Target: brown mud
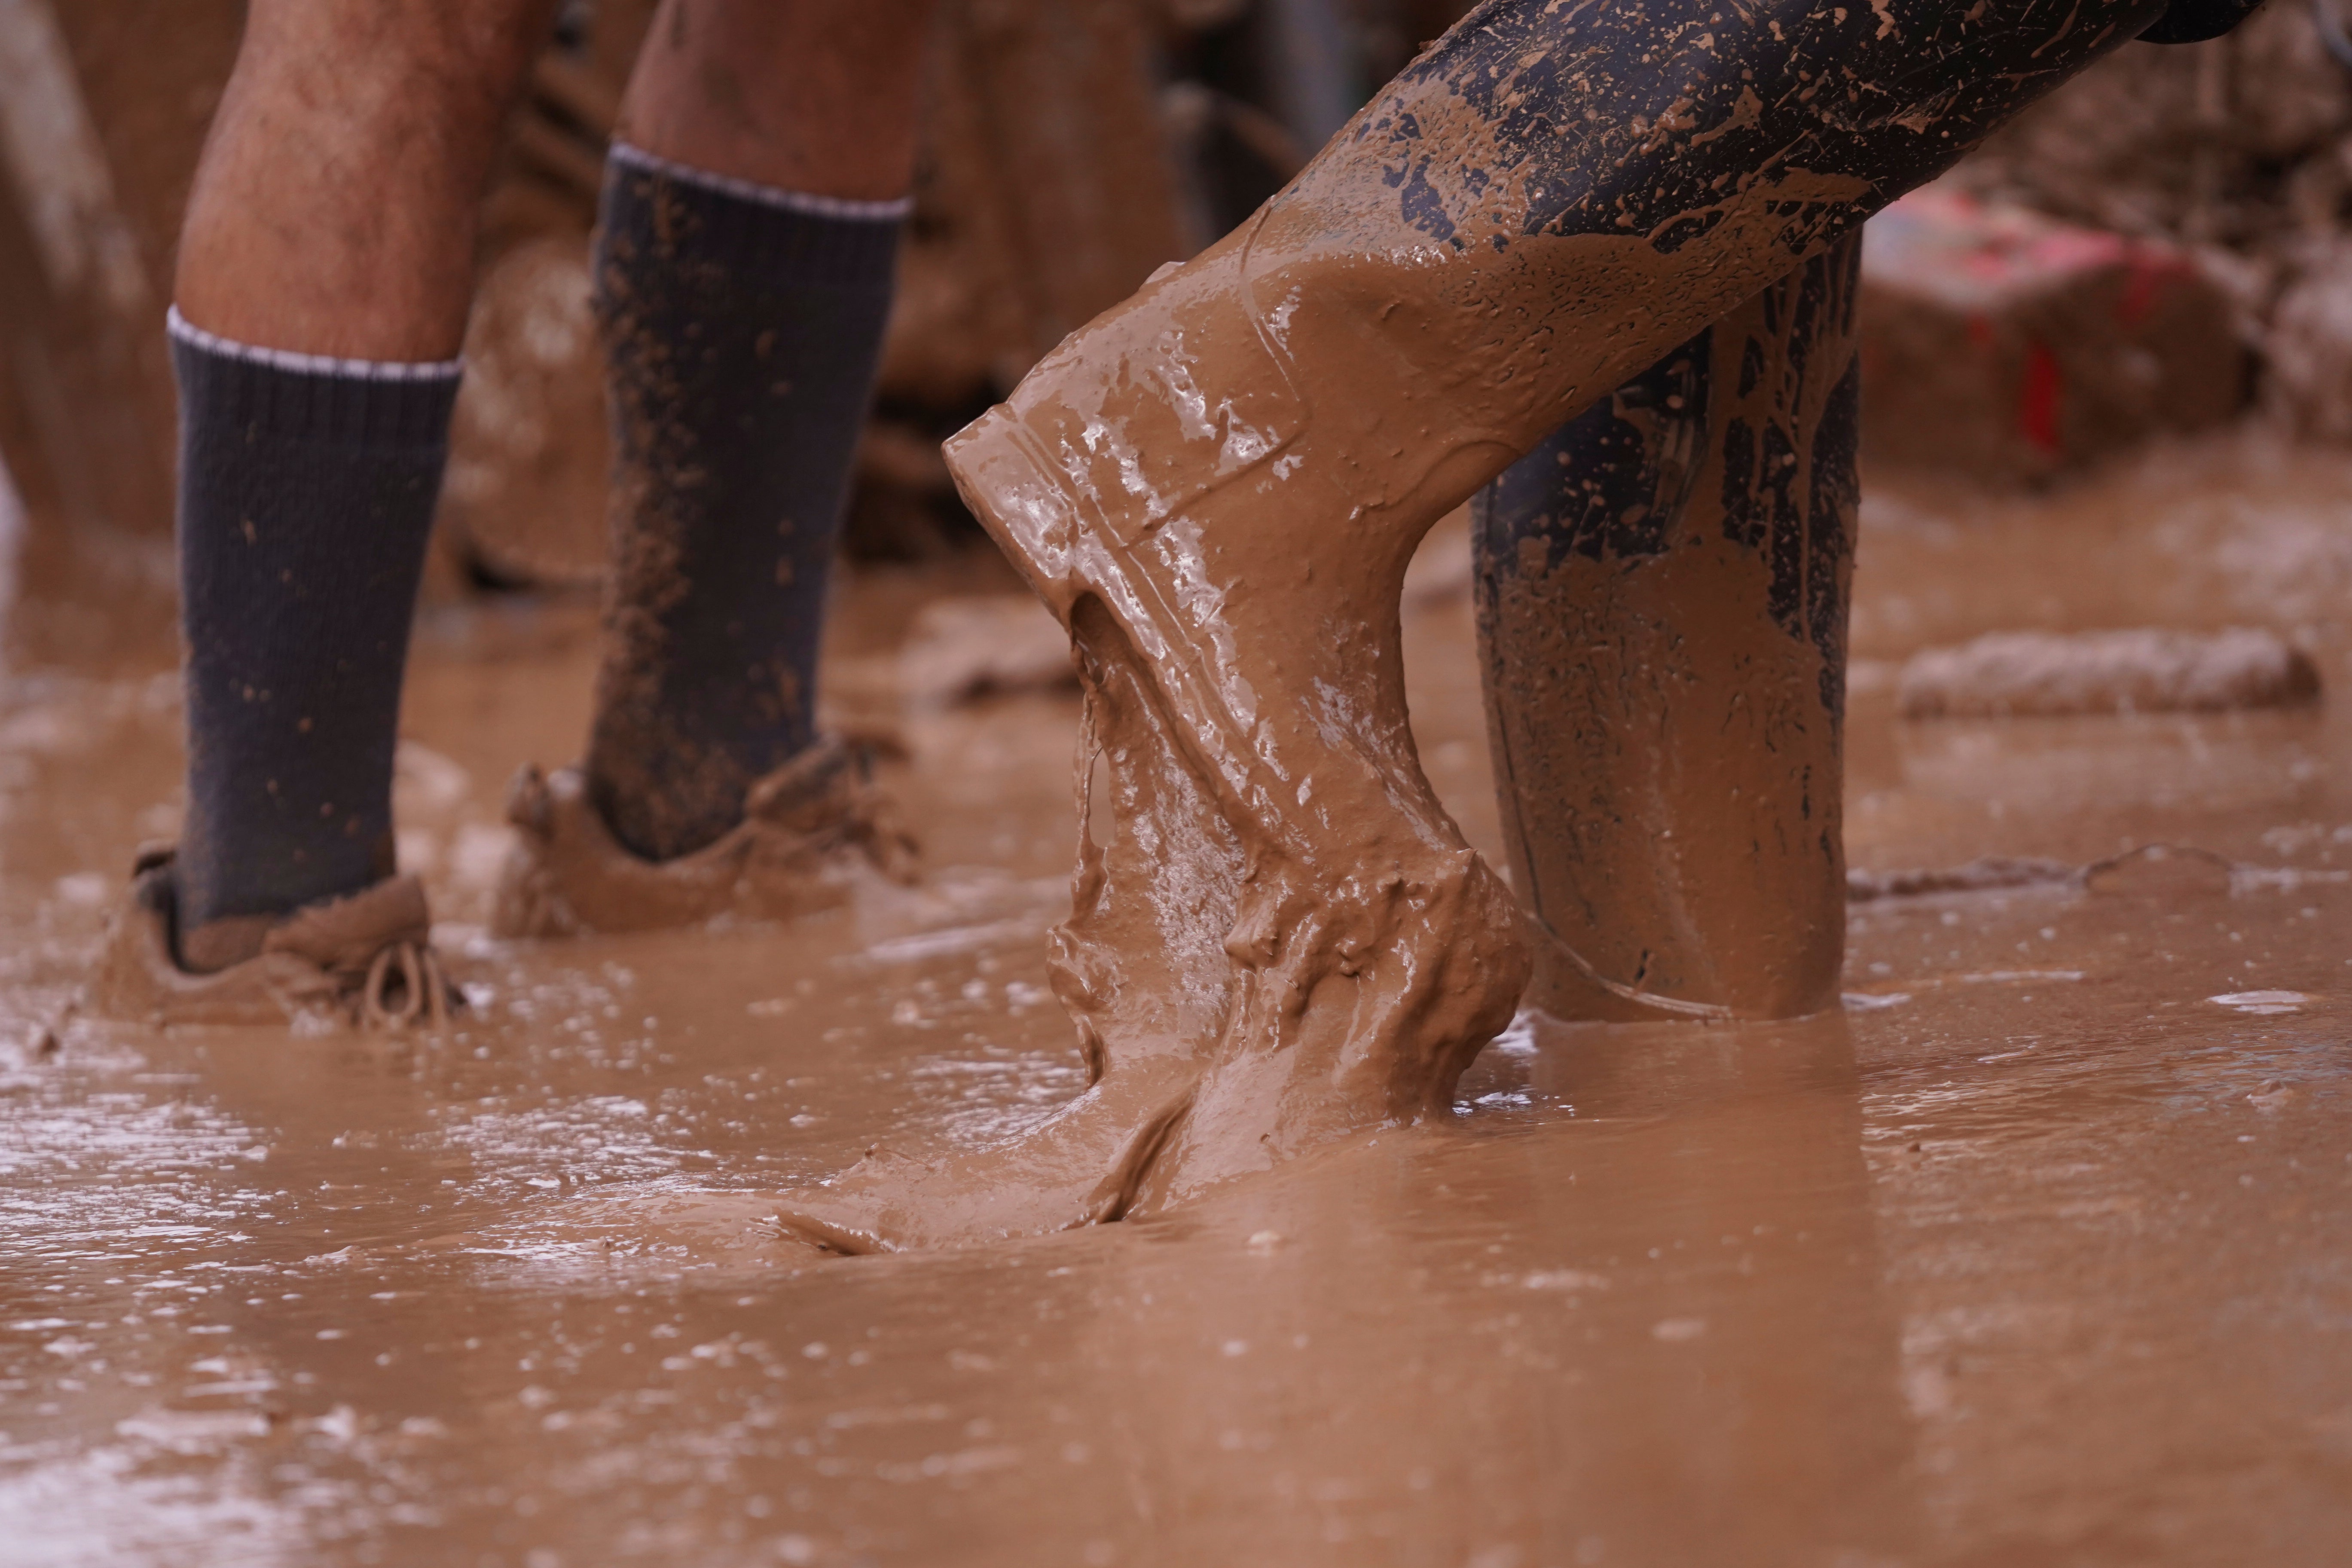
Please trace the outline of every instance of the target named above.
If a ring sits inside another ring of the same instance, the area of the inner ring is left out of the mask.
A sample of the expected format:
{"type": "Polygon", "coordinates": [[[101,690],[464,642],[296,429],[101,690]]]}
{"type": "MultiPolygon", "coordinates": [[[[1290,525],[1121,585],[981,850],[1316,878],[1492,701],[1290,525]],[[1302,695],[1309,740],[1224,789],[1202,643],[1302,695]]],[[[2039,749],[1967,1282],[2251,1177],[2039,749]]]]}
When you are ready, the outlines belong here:
{"type": "MultiPolygon", "coordinates": [[[[1088,706],[1078,785],[1091,799],[1097,754],[1108,771],[1105,844],[1082,837],[1073,918],[1055,933],[1055,985],[1079,1025],[1089,1092],[1033,1134],[978,1157],[885,1148],[790,1206],[795,1230],[847,1252],[977,1242],[1149,1212],[1329,1142],[1431,1118],[1521,996],[1532,963],[1509,892],[1430,789],[1406,722],[1397,607],[1410,558],[1430,527],[1569,417],[1842,238],[1873,211],[1947,166],[1998,121],[2147,23],[2151,6],[2104,4],[2077,19],[1940,12],[1719,15],[1661,0],[1580,16],[1491,3],[1474,11],[1389,84],[1277,195],[1225,237],[1076,331],[944,449],[964,500],[1075,638],[1088,706]]],[[[1737,997],[1745,1011],[1786,1015],[1826,1002],[1837,968],[1821,910],[1807,910],[1785,991],[1737,997]]],[[[1835,810],[1826,805],[1801,835],[1822,861],[1810,903],[1836,908],[1835,810]]],[[[1842,637],[1842,562],[1832,551],[1818,604],[1804,606],[1826,656],[1842,637]]],[[[1791,798],[1777,779],[1751,823],[1791,798]]]]}
{"type": "Polygon", "coordinates": [[[2231,710],[2289,706],[2312,701],[2319,695],[2317,671],[2309,658],[2276,634],[2248,627],[2204,634],[2140,628],[2066,634],[2012,632],[1989,634],[1957,647],[1925,649],[1905,664],[1899,697],[1906,717],[1997,717],[2231,710]]]}
{"type": "MultiPolygon", "coordinates": [[[[1074,697],[1049,692],[907,709],[885,780],[927,837],[924,884],[790,926],[506,945],[481,933],[505,838],[505,780],[583,732],[597,648],[592,611],[502,602],[428,613],[414,664],[398,794],[404,863],[432,889],[439,944],[476,1005],[454,1030],[393,1037],[49,1023],[86,964],[135,840],[170,835],[178,729],[165,621],[121,625],[105,662],[12,667],[0,710],[0,1550],[11,1563],[2334,1563],[2352,1530],[2352,1380],[2335,1330],[2352,1308],[2340,1240],[2350,1226],[2352,738],[2336,706],[2249,714],[1903,723],[1892,673],[1910,652],[2003,627],[2267,625],[2312,648],[2332,691],[2352,672],[2352,468],[2235,440],[2202,445],[2037,500],[1954,501],[1874,475],[1861,511],[1847,854],[1872,875],[2001,856],[2078,868],[2151,841],[2200,848],[2262,875],[2216,879],[2184,858],[2087,887],[2065,876],[1872,899],[1850,921],[1846,1012],[1802,1024],[1519,1025],[1485,1051],[1435,1123],[1306,1161],[1171,1215],[971,1252],[823,1260],[765,1228],[774,1192],[842,1168],[876,1139],[977,1148],[1037,1124],[1087,1081],[1047,974],[1045,928],[1066,912],[1074,697]]],[[[1404,681],[1424,772],[1467,840],[1502,865],[1465,588],[1416,593],[1404,615],[1404,681]]],[[[874,725],[910,612],[971,571],[850,580],[827,670],[874,725]]]]}
{"type": "Polygon", "coordinates": [[[507,815],[517,839],[502,872],[488,926],[492,935],[515,938],[566,936],[696,927],[719,920],[782,921],[850,902],[862,879],[912,882],[918,850],[885,796],[872,787],[864,753],[833,737],[822,737],[782,767],[754,782],[745,795],[741,818],[713,843],[659,862],[643,860],[617,840],[593,798],[593,786],[580,770],[525,768],[509,788],[507,815]]]}

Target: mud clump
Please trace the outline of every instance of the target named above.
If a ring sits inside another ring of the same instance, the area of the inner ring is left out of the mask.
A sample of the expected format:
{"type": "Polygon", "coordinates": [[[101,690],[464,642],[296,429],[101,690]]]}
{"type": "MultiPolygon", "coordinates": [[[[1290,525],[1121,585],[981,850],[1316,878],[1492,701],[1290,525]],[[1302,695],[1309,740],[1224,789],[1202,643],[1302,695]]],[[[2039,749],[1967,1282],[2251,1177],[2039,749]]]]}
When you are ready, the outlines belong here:
{"type": "Polygon", "coordinates": [[[1900,710],[1911,719],[2060,716],[2169,712],[2208,712],[2292,706],[2315,700],[2319,693],[2319,673],[2308,656],[2265,629],[2234,628],[2214,633],[2139,629],[2062,634],[2022,632],[1988,634],[1960,647],[1924,650],[1906,664],[1900,685],[1900,710]]]}
{"type": "Polygon", "coordinates": [[[1864,903],[1893,899],[1938,896],[1945,894],[2069,885],[2081,879],[2081,868],[2067,862],[2044,858],[1983,856],[1957,867],[1881,870],[1850,869],[1845,879],[1849,903],[1864,903]]]}

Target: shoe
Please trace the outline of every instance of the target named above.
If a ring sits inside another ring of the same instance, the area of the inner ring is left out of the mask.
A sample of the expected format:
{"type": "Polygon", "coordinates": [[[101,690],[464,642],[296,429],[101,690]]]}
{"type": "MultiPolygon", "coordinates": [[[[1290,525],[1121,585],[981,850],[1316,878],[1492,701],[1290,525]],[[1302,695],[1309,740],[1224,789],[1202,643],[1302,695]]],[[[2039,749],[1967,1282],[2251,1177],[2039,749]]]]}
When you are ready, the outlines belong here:
{"type": "Polygon", "coordinates": [[[89,1016],[166,1025],[342,1026],[373,1030],[445,1025],[464,998],[449,981],[430,942],[430,916],[422,885],[412,876],[391,877],[352,895],[302,906],[268,931],[260,954],[215,973],[191,973],[178,963],[177,894],[173,848],[142,850],[127,894],[110,923],[97,966],[76,1005],[89,1016]]]}
{"type": "Polygon", "coordinates": [[[697,925],[720,917],[777,921],[841,905],[862,879],[877,875],[900,884],[912,882],[917,849],[884,795],[873,786],[862,756],[830,736],[751,786],[741,822],[719,840],[687,855],[658,862],[643,859],[617,842],[589,795],[584,773],[570,767],[547,774],[526,764],[510,787],[507,815],[520,834],[502,872],[491,919],[492,933],[509,938],[625,932],[697,925]]]}

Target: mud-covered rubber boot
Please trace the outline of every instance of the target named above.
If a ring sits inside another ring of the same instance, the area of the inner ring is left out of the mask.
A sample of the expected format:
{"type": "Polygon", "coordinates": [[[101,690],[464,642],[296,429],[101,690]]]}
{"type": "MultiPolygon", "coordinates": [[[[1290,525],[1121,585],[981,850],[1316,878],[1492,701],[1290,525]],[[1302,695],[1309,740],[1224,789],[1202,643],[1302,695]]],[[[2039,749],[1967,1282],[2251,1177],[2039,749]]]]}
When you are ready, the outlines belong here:
{"type": "Polygon", "coordinates": [[[1968,9],[1902,0],[1876,8],[1777,1],[1740,11],[1691,0],[1584,8],[1488,0],[1391,83],[1289,185],[1234,234],[1076,332],[947,448],[965,500],[1076,639],[1112,787],[1113,851],[1081,864],[1076,913],[1060,933],[1055,978],[1097,1078],[1085,1097],[1013,1145],[932,1163],[881,1157],[786,1204],[785,1226],[848,1250],[942,1243],[1147,1212],[1318,1144],[1429,1115],[1514,1005],[1529,969],[1509,894],[1465,844],[1421,774],[1405,720],[1397,622],[1402,571],[1423,532],[1559,424],[1958,157],[1997,122],[2159,15],[2163,0],[2100,0],[2060,13],[2013,0],[1968,9]],[[1206,817],[1178,824],[1188,795],[1206,817]]]}
{"type": "Polygon", "coordinates": [[[519,835],[501,872],[490,924],[494,934],[510,938],[615,933],[693,926],[725,917],[751,921],[780,921],[842,905],[867,878],[904,884],[913,880],[917,847],[873,783],[862,754],[830,738],[821,740],[750,789],[742,821],[718,840],[684,856],[656,862],[636,856],[615,838],[594,804],[582,771],[567,768],[548,775],[527,764],[510,785],[507,812],[519,835]]]}
{"type": "Polygon", "coordinates": [[[1842,797],[1845,644],[1856,505],[1858,234],[1848,236],[1562,426],[1473,500],[1478,640],[1495,775],[1515,887],[1532,917],[1538,971],[1526,1000],[1558,1018],[1791,1017],[1837,1005],[1845,923],[1842,797]]]}
{"type": "Polygon", "coordinates": [[[165,1026],[270,1026],[387,1030],[445,1025],[464,1002],[430,942],[430,917],[423,888],[415,877],[394,876],[345,897],[307,904],[270,927],[258,955],[211,973],[190,973],[177,959],[177,893],[170,848],[142,850],[125,897],[110,922],[98,962],[75,1006],[87,1016],[165,1026]]]}

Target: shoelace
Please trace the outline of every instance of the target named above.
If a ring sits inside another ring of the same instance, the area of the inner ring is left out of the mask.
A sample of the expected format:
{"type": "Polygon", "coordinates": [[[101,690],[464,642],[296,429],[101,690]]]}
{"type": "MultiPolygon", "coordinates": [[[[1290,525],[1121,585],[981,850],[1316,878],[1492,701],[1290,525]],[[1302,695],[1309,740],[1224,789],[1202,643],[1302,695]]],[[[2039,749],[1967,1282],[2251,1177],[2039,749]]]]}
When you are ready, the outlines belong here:
{"type": "Polygon", "coordinates": [[[448,984],[436,954],[431,946],[405,940],[386,945],[373,959],[360,995],[360,1023],[362,1029],[402,1030],[425,1023],[436,1028],[449,1023],[448,984]],[[396,1007],[389,1002],[396,973],[402,994],[396,1007]]]}

